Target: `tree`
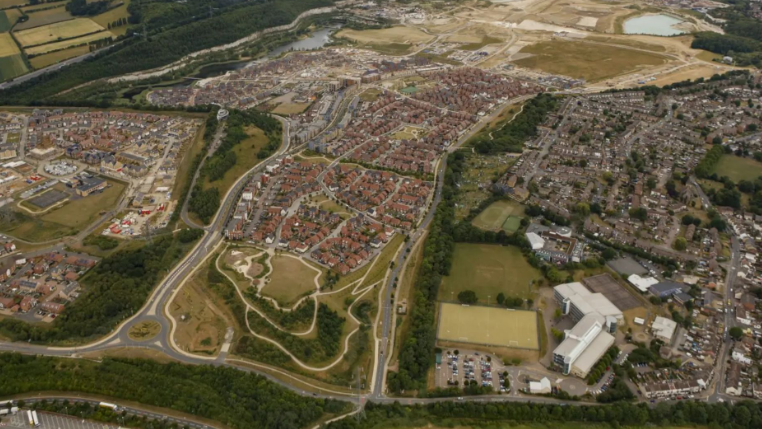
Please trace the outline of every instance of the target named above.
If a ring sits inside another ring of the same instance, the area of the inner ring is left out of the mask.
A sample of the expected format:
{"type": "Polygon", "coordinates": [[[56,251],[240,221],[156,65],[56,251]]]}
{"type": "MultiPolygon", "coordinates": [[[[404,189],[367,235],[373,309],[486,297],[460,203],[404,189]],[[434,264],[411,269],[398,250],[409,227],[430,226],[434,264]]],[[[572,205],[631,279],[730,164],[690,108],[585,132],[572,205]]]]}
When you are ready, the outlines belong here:
{"type": "Polygon", "coordinates": [[[590,208],[589,204],[582,202],[578,202],[580,203],[577,203],[574,209],[575,212],[580,214],[584,216],[587,216],[590,212],[590,208]]]}
{"type": "Polygon", "coordinates": [[[466,291],[462,291],[457,295],[458,301],[464,304],[475,304],[478,300],[477,296],[475,292],[471,290],[464,290],[466,291]]]}
{"type": "Polygon", "coordinates": [[[743,330],[739,327],[731,327],[729,330],[729,334],[731,338],[737,341],[739,341],[744,335],[743,330]]]}
{"type": "Polygon", "coordinates": [[[603,250],[602,255],[603,258],[608,261],[613,259],[617,257],[617,252],[613,249],[609,247],[607,247],[607,248],[603,250]]]}
{"type": "Polygon", "coordinates": [[[501,291],[497,296],[496,298],[497,302],[499,305],[503,305],[505,301],[505,296],[501,291]]]}
{"type": "Polygon", "coordinates": [[[674,248],[679,251],[684,251],[687,247],[687,242],[685,238],[683,237],[679,237],[675,240],[674,244],[674,248]]]}

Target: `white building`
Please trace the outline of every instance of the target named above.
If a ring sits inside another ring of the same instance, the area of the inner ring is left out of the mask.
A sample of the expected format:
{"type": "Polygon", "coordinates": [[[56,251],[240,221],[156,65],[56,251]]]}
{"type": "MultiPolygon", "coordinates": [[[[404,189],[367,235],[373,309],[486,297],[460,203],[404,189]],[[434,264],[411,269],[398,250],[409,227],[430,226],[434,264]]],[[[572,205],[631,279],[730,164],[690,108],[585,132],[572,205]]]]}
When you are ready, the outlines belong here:
{"type": "Polygon", "coordinates": [[[531,232],[526,234],[526,236],[533,250],[539,250],[543,248],[545,244],[545,243],[544,239],[539,236],[538,234],[531,232]]]}
{"type": "MultiPolygon", "coordinates": [[[[610,301],[602,293],[593,293],[581,283],[577,282],[558,285],[554,289],[554,297],[561,308],[564,314],[571,314],[574,320],[579,321],[586,315],[592,313],[597,313],[605,317],[613,317],[616,321],[620,322],[624,320],[623,313],[610,301]]],[[[615,331],[616,327],[615,325],[611,331],[615,331]]]]}
{"type": "Polygon", "coordinates": [[[670,344],[677,328],[677,323],[671,319],[667,319],[658,315],[651,326],[651,330],[654,337],[665,342],[666,344],[670,344]]]}
{"type": "Polygon", "coordinates": [[[547,394],[552,392],[551,384],[547,377],[545,377],[538,382],[533,381],[529,383],[529,387],[530,393],[535,394],[547,394]]]}
{"type": "Polygon", "coordinates": [[[634,274],[628,277],[628,281],[633,285],[639,290],[644,293],[648,292],[648,288],[660,282],[656,278],[652,277],[642,277],[636,274],[634,274]]]}

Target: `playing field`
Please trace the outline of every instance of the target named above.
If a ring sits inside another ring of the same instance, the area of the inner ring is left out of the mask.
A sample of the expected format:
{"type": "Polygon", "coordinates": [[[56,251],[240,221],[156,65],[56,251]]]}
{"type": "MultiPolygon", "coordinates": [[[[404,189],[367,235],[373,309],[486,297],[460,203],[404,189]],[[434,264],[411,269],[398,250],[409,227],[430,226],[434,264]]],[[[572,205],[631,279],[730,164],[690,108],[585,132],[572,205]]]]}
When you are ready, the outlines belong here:
{"type": "Polygon", "coordinates": [[[78,18],[70,20],[64,21],[16,32],[15,33],[16,38],[23,47],[33,46],[75,37],[104,30],[104,28],[93,21],[85,18],[78,18]]]}
{"type": "Polygon", "coordinates": [[[538,69],[549,73],[567,76],[593,82],[600,81],[633,71],[641,67],[659,65],[665,63],[666,57],[657,54],[636,50],[582,42],[571,42],[554,40],[535,44],[523,48],[519,53],[526,54],[532,54],[532,56],[515,60],[514,63],[523,67],[538,69]]]}
{"type": "Polygon", "coordinates": [[[713,171],[720,177],[727,176],[736,183],[742,180],[747,180],[752,181],[762,175],[762,163],[750,158],[744,158],[733,155],[723,155],[713,171]]]}
{"type": "Polygon", "coordinates": [[[494,304],[497,296],[501,292],[506,296],[513,297],[532,298],[534,291],[531,282],[542,277],[539,271],[527,263],[518,247],[494,245],[458,243],[455,248],[452,267],[449,276],[443,278],[439,294],[439,299],[449,301],[455,301],[459,292],[466,290],[474,290],[480,302],[494,304]]]}
{"type": "Polygon", "coordinates": [[[437,336],[438,340],[507,347],[537,350],[539,349],[539,343],[536,312],[506,309],[494,307],[470,306],[465,306],[458,304],[442,303],[440,307],[437,336]]]}
{"type": "Polygon", "coordinates": [[[516,231],[520,226],[521,217],[524,213],[524,207],[519,203],[512,201],[496,201],[489,206],[476,217],[472,223],[476,227],[487,230],[496,231],[503,229],[507,232],[512,233],[516,231]]]}

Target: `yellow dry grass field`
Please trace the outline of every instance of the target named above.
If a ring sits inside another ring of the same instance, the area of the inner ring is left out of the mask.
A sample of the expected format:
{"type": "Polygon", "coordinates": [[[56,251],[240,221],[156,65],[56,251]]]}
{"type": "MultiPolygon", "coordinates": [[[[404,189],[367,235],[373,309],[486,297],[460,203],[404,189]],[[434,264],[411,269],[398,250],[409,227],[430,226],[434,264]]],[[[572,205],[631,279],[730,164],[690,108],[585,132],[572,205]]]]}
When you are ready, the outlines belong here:
{"type": "Polygon", "coordinates": [[[662,86],[687,80],[694,80],[698,78],[709,78],[715,74],[721,74],[729,71],[723,67],[702,64],[681,69],[669,74],[661,75],[654,81],[648,83],[651,85],[662,86]]]}
{"type": "Polygon", "coordinates": [[[103,31],[101,32],[58,42],[50,43],[25,49],[27,55],[39,55],[72,47],[82,45],[89,51],[87,44],[93,41],[102,39],[111,36],[111,32],[103,31]]]}
{"type": "Polygon", "coordinates": [[[38,69],[46,67],[64,60],[85,54],[89,52],[89,45],[84,45],[67,49],[64,49],[49,53],[50,54],[39,55],[29,59],[29,61],[33,68],[38,69]]]}
{"type": "Polygon", "coordinates": [[[28,1],[26,0],[0,0],[0,8],[8,8],[14,6],[22,6],[28,3],[28,1]]]}
{"type": "Polygon", "coordinates": [[[0,33],[0,57],[4,57],[9,56],[20,54],[20,51],[9,33],[0,33]]]}
{"type": "Polygon", "coordinates": [[[539,349],[537,313],[532,311],[514,310],[496,307],[470,306],[448,303],[441,303],[440,308],[437,336],[439,340],[535,350],[539,349]]]}
{"type": "Polygon", "coordinates": [[[286,115],[295,114],[301,113],[309,107],[311,103],[282,103],[275,108],[272,112],[276,114],[286,115]]]}
{"type": "Polygon", "coordinates": [[[337,37],[345,37],[363,43],[399,43],[416,44],[430,41],[433,37],[415,28],[397,26],[385,29],[363,30],[357,30],[345,29],[337,33],[337,37]]]}
{"type": "Polygon", "coordinates": [[[90,19],[80,18],[55,23],[14,33],[16,38],[23,47],[38,45],[42,44],[75,37],[104,30],[104,28],[90,19]]]}
{"type": "MultiPolygon", "coordinates": [[[[122,5],[116,7],[96,16],[92,17],[92,20],[104,27],[108,27],[108,24],[122,18],[129,18],[129,13],[127,10],[131,0],[125,0],[122,5]]],[[[110,30],[114,35],[118,36],[126,33],[129,25],[121,25],[123,26],[114,27],[110,30]]]]}

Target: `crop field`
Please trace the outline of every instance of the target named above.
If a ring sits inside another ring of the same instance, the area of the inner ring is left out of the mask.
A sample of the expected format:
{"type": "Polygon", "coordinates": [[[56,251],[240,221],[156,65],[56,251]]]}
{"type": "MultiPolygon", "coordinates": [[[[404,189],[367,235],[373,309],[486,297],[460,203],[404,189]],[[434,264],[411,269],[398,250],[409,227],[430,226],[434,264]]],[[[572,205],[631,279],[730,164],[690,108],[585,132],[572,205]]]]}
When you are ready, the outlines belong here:
{"type": "Polygon", "coordinates": [[[582,42],[554,41],[542,42],[525,47],[520,52],[524,54],[533,54],[532,56],[515,60],[514,63],[520,66],[540,70],[549,73],[581,79],[591,82],[600,81],[633,71],[641,67],[665,64],[666,57],[657,54],[629,49],[582,42]]]}
{"type": "Polygon", "coordinates": [[[64,60],[85,54],[89,52],[89,46],[86,45],[60,50],[58,51],[36,56],[29,59],[29,61],[33,68],[38,69],[46,67],[64,60]]]}
{"type": "Polygon", "coordinates": [[[23,60],[22,56],[19,54],[1,57],[0,58],[0,80],[6,80],[11,79],[26,73],[28,70],[26,65],[23,60]]]}
{"type": "Polygon", "coordinates": [[[344,37],[362,43],[384,43],[415,44],[430,41],[433,37],[415,28],[398,26],[384,29],[364,30],[357,30],[345,29],[337,33],[337,37],[344,37]]]}
{"type": "Polygon", "coordinates": [[[25,49],[27,55],[41,55],[50,52],[57,51],[72,47],[86,48],[89,53],[89,47],[87,46],[90,42],[112,36],[111,32],[105,31],[100,32],[84,36],[56,42],[49,43],[25,49]]]}
{"type": "Polygon", "coordinates": [[[13,40],[12,36],[8,32],[4,33],[0,33],[0,57],[4,57],[9,56],[16,55],[21,53],[18,47],[13,40]]]}
{"type": "Polygon", "coordinates": [[[11,18],[15,19],[15,17],[9,17],[6,13],[6,11],[0,11],[0,32],[7,32],[10,30],[13,23],[11,20],[11,18]]]}
{"type": "Polygon", "coordinates": [[[439,294],[439,300],[455,301],[459,292],[466,290],[473,290],[477,295],[479,302],[488,303],[495,303],[496,297],[501,292],[505,295],[511,297],[532,298],[534,290],[531,282],[541,278],[540,272],[527,263],[518,247],[496,245],[457,243],[455,248],[450,276],[444,277],[439,294]]]}
{"type": "Polygon", "coordinates": [[[66,9],[63,4],[59,7],[28,13],[29,19],[28,21],[20,23],[13,29],[17,32],[28,29],[73,19],[73,17],[66,9]]]}
{"type": "Polygon", "coordinates": [[[6,8],[14,6],[22,6],[28,3],[28,0],[0,0],[0,8],[6,8]]]}
{"type": "MultiPolygon", "coordinates": [[[[123,4],[91,18],[95,22],[107,29],[109,23],[111,23],[121,18],[128,18],[129,16],[127,9],[130,3],[130,0],[125,0],[123,4]]],[[[123,26],[114,27],[110,30],[116,37],[125,33],[130,25],[121,25],[123,26]]]]}
{"type": "Polygon", "coordinates": [[[489,206],[474,219],[472,223],[476,227],[487,230],[496,231],[502,229],[509,233],[514,233],[520,226],[520,220],[524,213],[524,207],[519,203],[512,201],[496,201],[489,206]]]}
{"type": "Polygon", "coordinates": [[[83,18],[77,18],[70,20],[64,21],[20,31],[15,32],[16,38],[23,47],[33,46],[52,42],[97,32],[105,30],[104,28],[91,20],[83,18]]]}
{"type": "Polygon", "coordinates": [[[762,175],[762,163],[750,158],[744,158],[733,155],[723,155],[720,159],[715,168],[714,171],[719,177],[726,176],[735,182],[746,180],[752,181],[762,175]]]}
{"type": "Polygon", "coordinates": [[[261,290],[262,295],[271,297],[277,301],[281,305],[290,306],[303,296],[308,293],[316,289],[314,279],[318,272],[305,262],[297,258],[289,256],[275,255],[271,260],[273,271],[270,277],[270,282],[265,285],[261,290]]]}
{"type": "Polygon", "coordinates": [[[495,307],[469,306],[447,303],[441,303],[440,307],[437,334],[437,340],[536,350],[539,350],[539,343],[537,319],[537,313],[533,311],[514,310],[495,307]]]}

